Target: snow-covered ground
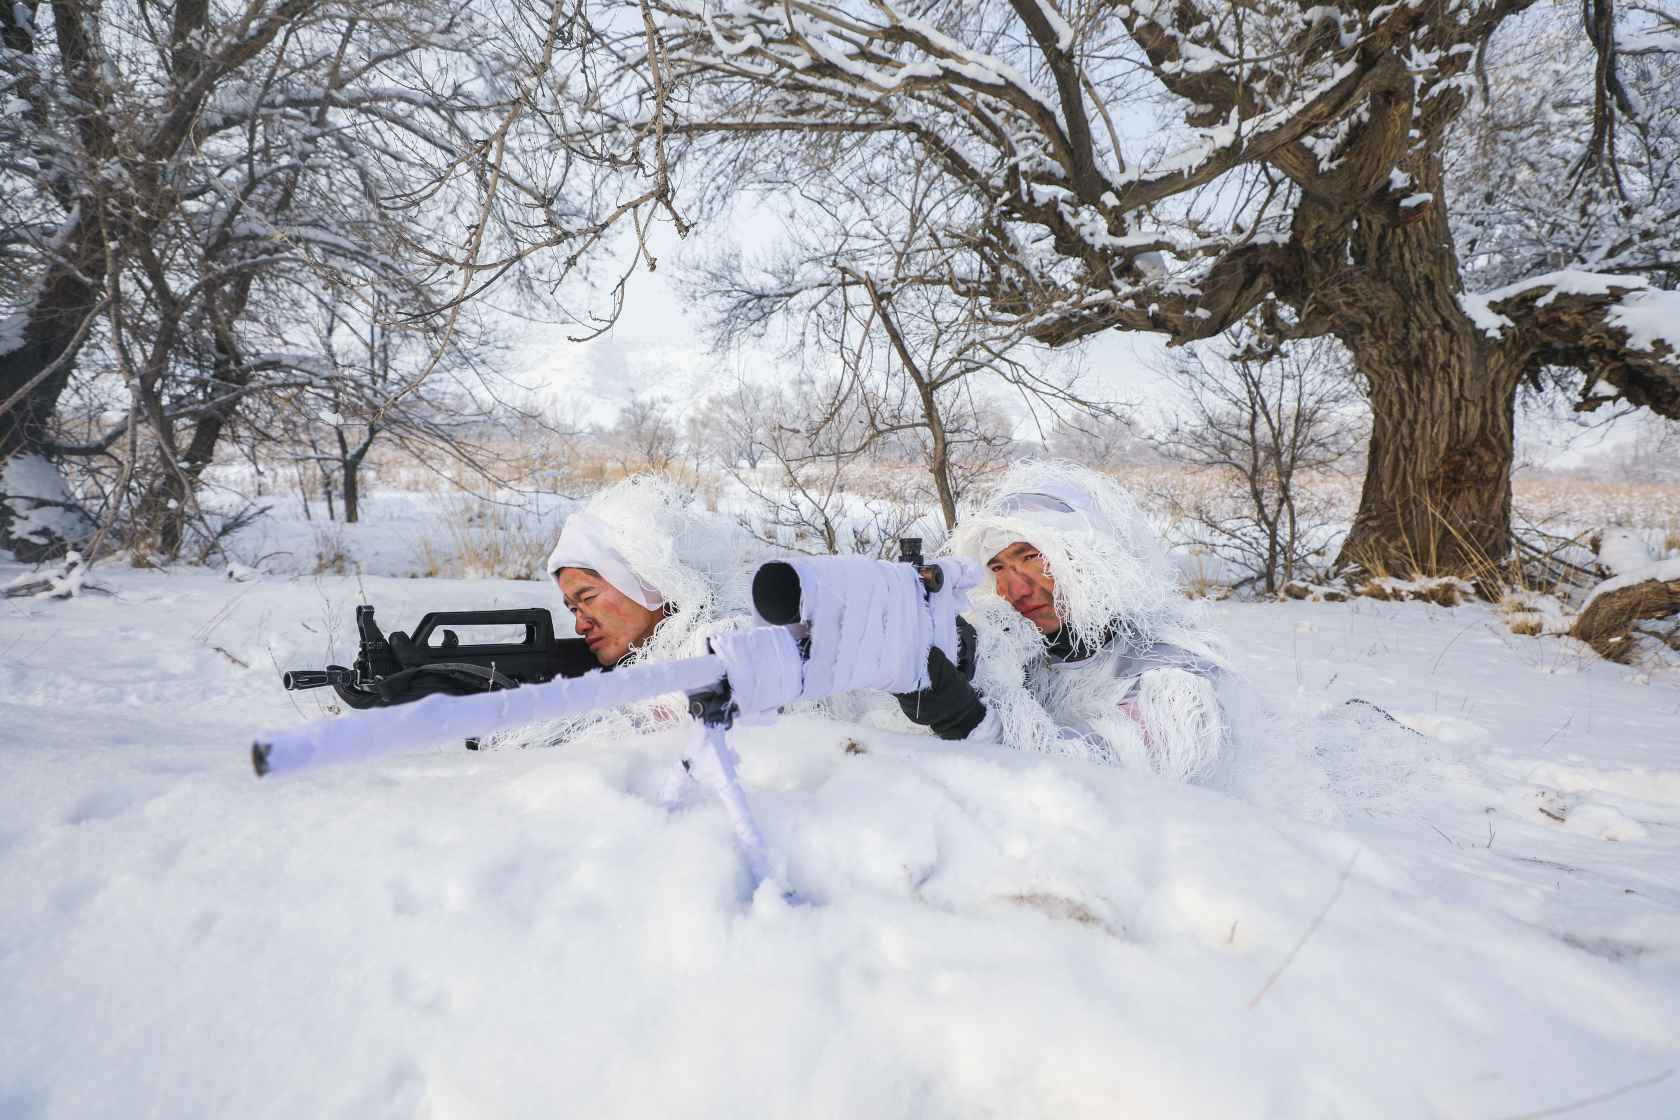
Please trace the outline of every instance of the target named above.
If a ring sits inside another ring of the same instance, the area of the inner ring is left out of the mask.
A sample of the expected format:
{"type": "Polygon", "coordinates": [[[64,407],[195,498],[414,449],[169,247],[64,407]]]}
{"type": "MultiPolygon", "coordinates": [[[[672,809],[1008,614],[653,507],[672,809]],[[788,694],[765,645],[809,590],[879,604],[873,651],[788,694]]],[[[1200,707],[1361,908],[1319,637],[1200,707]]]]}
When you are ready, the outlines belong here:
{"type": "Polygon", "coordinates": [[[455,743],[381,762],[258,782],[248,766],[252,731],[322,716],[321,694],[284,694],[275,671],[347,656],[354,604],[373,601],[386,627],[409,627],[425,609],[559,604],[543,583],[330,576],[232,580],[206,570],[139,571],[110,564],[89,577],[112,594],[0,602],[0,1117],[756,1116],[841,1117],[1539,1117],[1680,1117],[1680,685],[1596,660],[1573,642],[1512,636],[1489,607],[1398,603],[1218,604],[1245,671],[1291,729],[1254,760],[1236,796],[1073,763],[805,717],[735,733],[745,785],[787,879],[816,903],[789,909],[768,889],[748,899],[725,815],[710,802],[668,815],[657,798],[686,734],[470,754],[455,743]],[[1381,704],[1411,728],[1344,717],[1349,696],[1381,704]]]}

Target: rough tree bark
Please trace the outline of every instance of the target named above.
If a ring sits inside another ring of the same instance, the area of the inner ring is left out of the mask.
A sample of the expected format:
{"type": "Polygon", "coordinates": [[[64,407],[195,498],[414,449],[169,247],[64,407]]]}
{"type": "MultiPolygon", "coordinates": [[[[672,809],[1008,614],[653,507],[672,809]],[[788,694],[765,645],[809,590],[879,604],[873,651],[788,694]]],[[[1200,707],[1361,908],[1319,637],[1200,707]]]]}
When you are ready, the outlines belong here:
{"type": "Polygon", "coordinates": [[[1462,306],[1463,287],[1438,165],[1432,159],[1413,176],[1434,199],[1401,218],[1389,207],[1365,207],[1348,231],[1348,269],[1331,272],[1316,263],[1311,290],[1296,293],[1302,306],[1323,308],[1329,331],[1347,344],[1369,391],[1373,430],[1360,506],[1337,563],[1398,574],[1450,572],[1484,575],[1505,557],[1512,527],[1510,477],[1514,451],[1514,402],[1521,372],[1520,355],[1479,328],[1462,306]]]}
{"type": "MultiPolygon", "coordinates": [[[[92,529],[82,518],[72,520],[61,533],[26,523],[42,502],[62,501],[69,495],[56,468],[47,457],[51,442],[48,424],[73,371],[75,351],[100,297],[81,269],[61,269],[51,275],[18,331],[17,345],[0,352],[0,470],[14,461],[36,460],[38,465],[30,474],[36,494],[0,494],[0,549],[10,549],[21,562],[32,563],[60,555],[92,529]]],[[[93,275],[104,272],[93,256],[93,275]]],[[[4,471],[0,477],[18,477],[18,472],[4,471]]]]}

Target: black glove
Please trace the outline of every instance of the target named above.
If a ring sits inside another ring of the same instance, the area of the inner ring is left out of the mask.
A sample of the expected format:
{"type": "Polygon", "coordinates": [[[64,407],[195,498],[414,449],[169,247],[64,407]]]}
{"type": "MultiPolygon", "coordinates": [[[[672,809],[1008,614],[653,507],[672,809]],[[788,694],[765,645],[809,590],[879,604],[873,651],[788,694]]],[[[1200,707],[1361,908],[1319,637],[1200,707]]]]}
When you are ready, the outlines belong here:
{"type": "Polygon", "coordinates": [[[954,666],[945,653],[937,647],[930,649],[928,657],[929,688],[920,691],[894,695],[906,717],[918,724],[926,726],[942,739],[955,740],[966,738],[985,718],[986,706],[970,681],[975,670],[976,632],[966,620],[959,618],[957,622],[959,660],[954,666]]]}

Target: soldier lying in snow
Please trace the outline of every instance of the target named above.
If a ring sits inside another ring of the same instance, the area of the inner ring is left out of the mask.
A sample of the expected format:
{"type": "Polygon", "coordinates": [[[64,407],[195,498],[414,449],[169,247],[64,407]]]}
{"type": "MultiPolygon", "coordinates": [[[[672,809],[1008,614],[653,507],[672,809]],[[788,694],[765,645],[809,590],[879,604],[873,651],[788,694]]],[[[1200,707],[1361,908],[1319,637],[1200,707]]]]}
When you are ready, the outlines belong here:
{"type": "Polygon", "coordinates": [[[930,689],[898,697],[905,714],[944,738],[1002,742],[1011,746],[1138,768],[1189,781],[1211,777],[1230,739],[1229,706],[1220,702],[1229,682],[1217,646],[1179,590],[1175,571],[1132,499],[1114,481],[1067,464],[1031,463],[1012,469],[985,500],[959,520],[949,551],[984,564],[991,573],[995,597],[977,593],[974,616],[980,636],[972,680],[935,649],[930,656],[930,689]]]}
{"type": "MultiPolygon", "coordinates": [[[[642,475],[601,490],[580,510],[568,516],[546,566],[574,617],[574,628],[601,666],[608,668],[703,654],[707,635],[736,626],[747,616],[746,589],[750,573],[743,565],[745,549],[734,523],[702,509],[663,479],[642,475]]],[[[666,723],[685,709],[658,701],[645,701],[619,712],[616,716],[637,727],[666,723]]],[[[568,738],[615,718],[598,712],[544,730],[543,738],[568,738]]]]}

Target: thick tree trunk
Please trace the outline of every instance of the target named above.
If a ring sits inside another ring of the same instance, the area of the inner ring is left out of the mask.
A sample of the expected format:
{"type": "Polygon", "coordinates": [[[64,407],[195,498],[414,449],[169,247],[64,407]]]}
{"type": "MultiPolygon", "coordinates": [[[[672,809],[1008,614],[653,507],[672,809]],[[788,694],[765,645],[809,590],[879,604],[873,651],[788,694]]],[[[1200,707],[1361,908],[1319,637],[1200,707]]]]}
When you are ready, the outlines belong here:
{"type": "MultiPolygon", "coordinates": [[[[135,527],[142,536],[150,536],[152,545],[162,557],[177,559],[188,538],[188,530],[197,507],[197,489],[203,470],[212,463],[221,438],[236,407],[235,403],[229,402],[199,415],[193,426],[190,439],[179,455],[177,470],[169,465],[167,447],[160,441],[157,460],[151,469],[151,481],[136,510],[135,527]]],[[[214,393],[218,389],[239,382],[217,381],[207,392],[214,393]]],[[[165,421],[169,442],[175,442],[174,424],[165,421]]]]}
{"type": "Polygon", "coordinates": [[[1503,562],[1510,545],[1513,441],[1514,377],[1488,350],[1464,332],[1419,332],[1423,353],[1411,348],[1357,355],[1358,365],[1370,382],[1373,425],[1366,478],[1353,527],[1342,548],[1338,564],[1396,576],[1458,574],[1479,579],[1503,562]]]}
{"type": "Polygon", "coordinates": [[[178,475],[162,460],[167,453],[159,449],[158,461],[150,467],[150,482],[135,507],[130,533],[130,545],[153,551],[161,558],[172,560],[178,557],[186,536],[189,496],[178,475]]]}
{"type": "Polygon", "coordinates": [[[1522,370],[1520,358],[1474,324],[1460,302],[1461,274],[1447,218],[1440,167],[1431,159],[1409,167],[1419,190],[1434,198],[1414,220],[1396,220],[1393,214],[1367,211],[1355,222],[1347,245],[1350,268],[1322,277],[1320,293],[1369,388],[1373,427],[1367,472],[1359,509],[1337,564],[1400,576],[1450,574],[1479,579],[1504,562],[1510,546],[1514,398],[1522,370]]]}

